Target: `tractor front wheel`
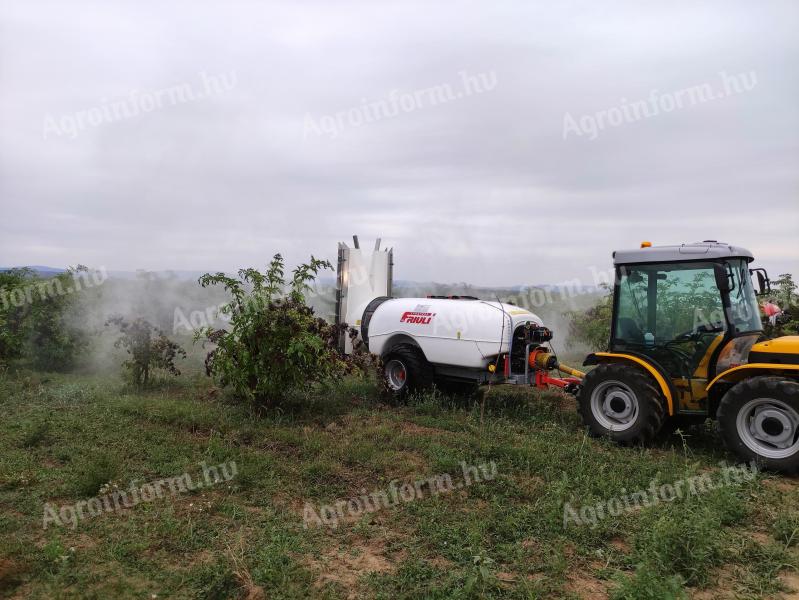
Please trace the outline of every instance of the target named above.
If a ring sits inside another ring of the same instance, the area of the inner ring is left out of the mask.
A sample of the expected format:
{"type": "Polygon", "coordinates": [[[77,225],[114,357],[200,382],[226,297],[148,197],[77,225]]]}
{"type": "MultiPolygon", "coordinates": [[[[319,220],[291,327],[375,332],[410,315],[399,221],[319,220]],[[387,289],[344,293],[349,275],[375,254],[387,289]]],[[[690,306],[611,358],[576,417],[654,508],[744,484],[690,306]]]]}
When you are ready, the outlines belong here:
{"type": "Polygon", "coordinates": [[[737,383],[722,398],[717,414],[719,429],[729,449],[746,461],[755,461],[766,468],[781,472],[792,473],[799,470],[799,382],[780,377],[768,376],[758,376],[737,383]]]}
{"type": "Polygon", "coordinates": [[[602,363],[585,375],[578,394],[578,409],[584,423],[592,435],[607,437],[621,443],[644,443],[655,437],[661,428],[665,417],[665,410],[662,395],[649,375],[631,365],[616,363],[602,363]]]}

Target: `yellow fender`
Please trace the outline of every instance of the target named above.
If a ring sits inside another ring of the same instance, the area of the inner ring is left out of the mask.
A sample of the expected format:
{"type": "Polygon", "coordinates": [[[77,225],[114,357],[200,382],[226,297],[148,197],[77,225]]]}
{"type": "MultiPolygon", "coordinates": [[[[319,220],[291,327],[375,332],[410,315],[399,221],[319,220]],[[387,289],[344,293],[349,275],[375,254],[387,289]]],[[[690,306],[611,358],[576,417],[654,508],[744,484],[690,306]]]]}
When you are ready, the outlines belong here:
{"type": "Polygon", "coordinates": [[[732,368],[725,371],[717,376],[707,385],[706,390],[710,390],[712,386],[722,379],[729,382],[738,382],[744,379],[760,375],[776,374],[779,371],[799,371],[799,365],[772,363],[749,363],[732,368]]]}
{"type": "Polygon", "coordinates": [[[659,371],[646,361],[638,357],[629,354],[606,352],[595,352],[594,356],[605,358],[612,358],[630,361],[643,367],[646,371],[650,373],[657,383],[658,383],[663,394],[666,399],[669,417],[674,415],[673,398],[668,384],[659,371]]]}

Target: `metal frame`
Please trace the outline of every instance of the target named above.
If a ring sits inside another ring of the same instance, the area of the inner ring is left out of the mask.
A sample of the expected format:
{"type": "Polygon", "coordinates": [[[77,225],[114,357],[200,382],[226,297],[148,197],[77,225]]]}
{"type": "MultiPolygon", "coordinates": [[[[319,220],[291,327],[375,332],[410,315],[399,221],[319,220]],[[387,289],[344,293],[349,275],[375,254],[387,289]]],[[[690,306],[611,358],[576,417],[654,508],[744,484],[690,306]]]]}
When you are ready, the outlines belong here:
{"type": "MultiPolygon", "coordinates": [[[[338,327],[343,321],[342,317],[343,313],[344,304],[346,297],[346,291],[343,279],[345,270],[344,267],[346,263],[349,249],[345,244],[339,243],[338,247],[337,268],[336,306],[335,311],[335,323],[338,327]]],[[[345,342],[346,344],[345,332],[341,331],[339,334],[338,345],[339,351],[343,354],[345,351],[345,342]]]]}

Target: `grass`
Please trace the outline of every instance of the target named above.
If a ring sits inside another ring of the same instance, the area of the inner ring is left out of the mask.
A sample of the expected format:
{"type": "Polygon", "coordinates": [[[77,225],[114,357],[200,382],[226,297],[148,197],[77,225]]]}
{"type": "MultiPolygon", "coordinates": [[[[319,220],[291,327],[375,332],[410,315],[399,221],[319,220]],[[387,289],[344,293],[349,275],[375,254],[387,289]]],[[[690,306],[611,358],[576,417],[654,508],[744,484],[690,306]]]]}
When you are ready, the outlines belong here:
{"type": "Polygon", "coordinates": [[[42,598],[148,597],[205,598],[581,598],[779,597],[796,569],[799,531],[799,487],[794,479],[765,475],[598,520],[593,524],[563,523],[566,502],[580,510],[634,491],[703,474],[720,478],[720,461],[733,462],[710,427],[683,431],[648,448],[625,448],[586,436],[567,396],[497,387],[486,396],[484,412],[477,401],[430,392],[395,406],[379,401],[370,383],[352,379],[307,392],[266,415],[234,402],[203,379],[190,377],[144,392],[128,389],[115,378],[27,373],[0,380],[0,596],[42,598]],[[221,484],[175,494],[80,520],[75,527],[43,524],[44,506],[71,506],[108,490],[201,471],[201,463],[214,465],[235,461],[237,476],[221,484]],[[495,462],[495,478],[340,521],[336,528],[303,526],[305,504],[317,507],[445,473],[463,483],[463,466],[495,462]]]}

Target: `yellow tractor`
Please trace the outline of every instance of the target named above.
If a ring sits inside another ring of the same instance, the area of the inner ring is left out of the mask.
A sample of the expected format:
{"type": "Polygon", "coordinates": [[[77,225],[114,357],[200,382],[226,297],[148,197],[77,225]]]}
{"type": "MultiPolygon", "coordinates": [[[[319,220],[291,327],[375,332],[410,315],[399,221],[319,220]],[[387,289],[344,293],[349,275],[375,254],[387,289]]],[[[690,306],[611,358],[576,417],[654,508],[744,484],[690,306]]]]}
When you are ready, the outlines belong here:
{"type": "Polygon", "coordinates": [[[644,443],[657,435],[666,421],[678,417],[715,418],[728,448],[746,461],[754,460],[765,468],[786,472],[799,471],[799,336],[788,336],[764,341],[758,296],[769,293],[769,279],[764,269],[749,269],[754,257],[747,249],[707,240],[701,243],[654,247],[645,241],[639,249],[618,251],[613,254],[615,269],[612,319],[609,351],[590,354],[584,364],[596,366],[585,375],[577,392],[581,417],[591,433],[625,443],[644,443]],[[753,276],[758,280],[758,292],[753,286],[753,276]]]}

